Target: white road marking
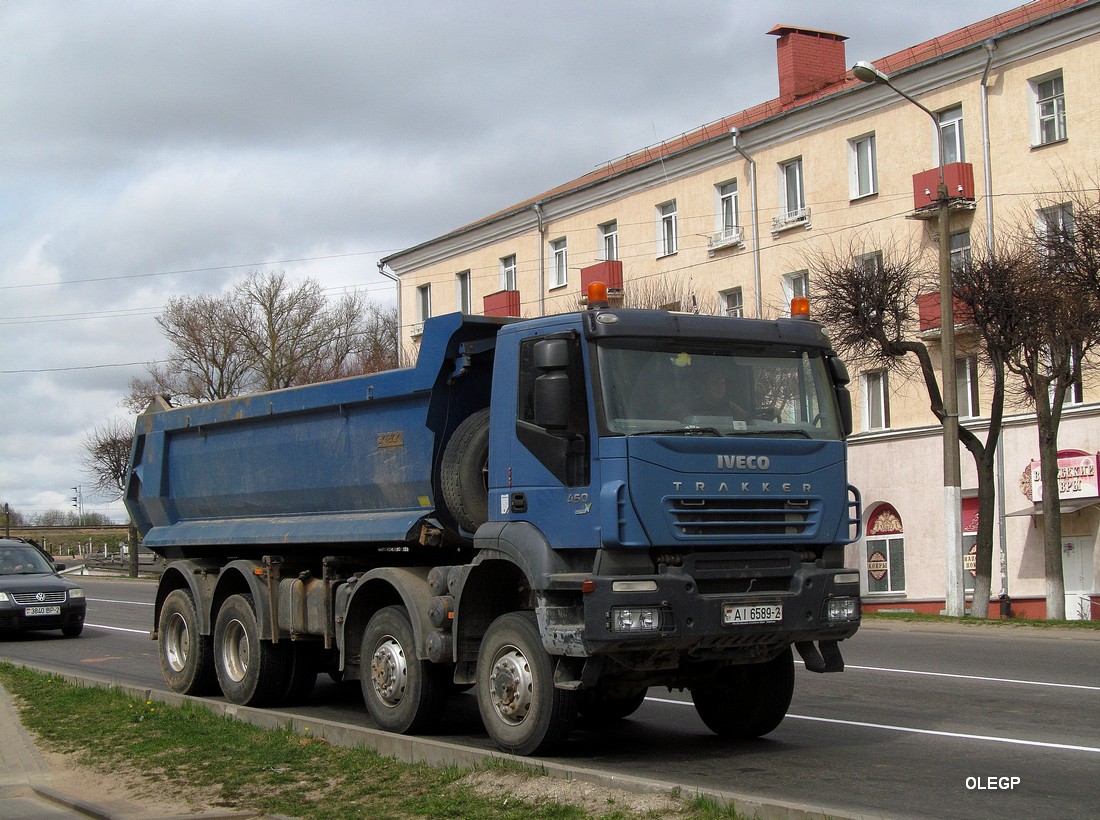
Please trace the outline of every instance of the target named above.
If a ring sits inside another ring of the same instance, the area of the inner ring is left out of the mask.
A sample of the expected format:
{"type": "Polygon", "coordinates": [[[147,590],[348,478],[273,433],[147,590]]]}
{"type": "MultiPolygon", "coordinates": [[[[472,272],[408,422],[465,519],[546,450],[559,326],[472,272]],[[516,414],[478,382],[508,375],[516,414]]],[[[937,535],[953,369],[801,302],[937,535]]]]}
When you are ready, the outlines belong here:
{"type": "MultiPolygon", "coordinates": [[[[937,736],[965,740],[974,740],[1015,745],[1100,754],[1100,747],[1096,747],[1003,737],[937,730],[932,730],[893,725],[792,714],[787,714],[785,719],[803,720],[887,731],[937,736]]],[[[694,706],[690,701],[662,698],[646,697],[646,701],[684,706],[694,706]]]]}
{"type": "Polygon", "coordinates": [[[100,629],[138,634],[149,635],[150,630],[133,629],[97,624],[85,622],[85,627],[88,627],[100,629]]]}
{"type": "Polygon", "coordinates": [[[983,682],[1037,686],[1074,689],[1093,691],[1100,691],[1100,686],[1051,682],[969,675],[903,669],[862,666],[846,664],[844,669],[853,670],[870,671],[969,680],[983,682]]]}
{"type": "Polygon", "coordinates": [[[122,600],[105,599],[87,598],[87,600],[99,603],[124,604],[131,604],[141,606],[147,606],[151,607],[155,604],[151,602],[142,602],[122,600]]]}

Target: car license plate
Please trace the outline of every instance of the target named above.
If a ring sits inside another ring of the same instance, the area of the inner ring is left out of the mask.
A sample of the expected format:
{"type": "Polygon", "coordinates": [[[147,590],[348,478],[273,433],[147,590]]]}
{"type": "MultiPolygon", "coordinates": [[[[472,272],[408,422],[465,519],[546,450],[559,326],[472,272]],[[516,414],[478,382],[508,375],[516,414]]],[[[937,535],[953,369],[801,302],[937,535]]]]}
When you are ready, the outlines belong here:
{"type": "Polygon", "coordinates": [[[26,617],[37,616],[61,615],[61,606],[33,606],[31,607],[26,607],[24,613],[26,617]]]}
{"type": "Polygon", "coordinates": [[[782,604],[777,604],[765,605],[765,604],[738,606],[726,603],[723,608],[723,623],[727,625],[749,623],[772,623],[782,621],[782,604]]]}

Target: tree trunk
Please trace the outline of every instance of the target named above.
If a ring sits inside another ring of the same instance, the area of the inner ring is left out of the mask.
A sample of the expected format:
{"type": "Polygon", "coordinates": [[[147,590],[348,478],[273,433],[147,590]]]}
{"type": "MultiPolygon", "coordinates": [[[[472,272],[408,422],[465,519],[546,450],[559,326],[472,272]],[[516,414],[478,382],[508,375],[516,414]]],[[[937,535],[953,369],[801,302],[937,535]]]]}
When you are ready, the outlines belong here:
{"type": "Polygon", "coordinates": [[[1046,581],[1046,620],[1061,620],[1065,618],[1065,590],[1062,561],[1060,502],[1058,487],[1057,438],[1057,429],[1041,423],[1039,427],[1039,444],[1043,493],[1042,504],[1043,510],[1044,566],[1046,581]]]}
{"type": "Polygon", "coordinates": [[[129,552],[129,577],[137,579],[139,572],[138,551],[139,547],[138,533],[136,527],[131,523],[128,530],[129,552]]]}

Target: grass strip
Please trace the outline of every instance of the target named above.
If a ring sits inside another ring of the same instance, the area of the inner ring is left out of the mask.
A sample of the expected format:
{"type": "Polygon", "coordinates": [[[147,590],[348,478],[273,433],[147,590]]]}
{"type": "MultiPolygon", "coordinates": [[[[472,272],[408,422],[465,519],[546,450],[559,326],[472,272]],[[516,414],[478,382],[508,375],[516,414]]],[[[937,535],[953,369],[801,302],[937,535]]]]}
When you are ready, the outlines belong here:
{"type": "MultiPolygon", "coordinates": [[[[479,794],[463,781],[471,770],[404,763],[363,748],[347,749],[309,735],[285,730],[265,730],[194,706],[170,707],[155,701],[142,701],[117,690],[68,684],[61,676],[43,674],[0,661],[0,683],[14,696],[23,724],[44,749],[73,755],[77,763],[98,771],[123,772],[150,790],[183,784],[202,793],[206,802],[221,808],[320,820],[359,817],[382,818],[439,817],[568,820],[597,817],[606,820],[663,817],[692,818],[735,818],[732,810],[705,799],[684,800],[682,812],[631,812],[609,805],[607,812],[590,812],[577,805],[553,800],[532,802],[479,794]]],[[[509,776],[546,777],[513,764],[501,763],[478,771],[498,769],[509,776]]]]}
{"type": "Polygon", "coordinates": [[[973,626],[977,625],[1010,628],[1025,626],[1052,629],[1100,630],[1100,621],[1090,620],[1049,620],[1018,618],[979,618],[968,615],[960,617],[886,609],[873,612],[865,610],[862,614],[863,620],[872,621],[959,624],[966,626],[973,626]]]}

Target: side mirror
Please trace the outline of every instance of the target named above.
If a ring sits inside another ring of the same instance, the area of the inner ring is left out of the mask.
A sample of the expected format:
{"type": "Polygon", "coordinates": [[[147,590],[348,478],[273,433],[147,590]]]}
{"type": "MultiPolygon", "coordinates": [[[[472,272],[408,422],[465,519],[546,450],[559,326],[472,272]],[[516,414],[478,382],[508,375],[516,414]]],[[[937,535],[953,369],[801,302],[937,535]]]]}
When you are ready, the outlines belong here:
{"type": "Polygon", "coordinates": [[[853,425],[853,417],[851,395],[847,388],[850,378],[847,368],[839,358],[832,356],[827,360],[834,383],[834,390],[837,400],[843,432],[846,437],[852,435],[853,425]]]}
{"type": "Polygon", "coordinates": [[[544,372],[536,378],[534,388],[534,418],[537,425],[548,430],[561,431],[569,426],[571,403],[571,384],[566,370],[569,364],[569,344],[567,339],[543,339],[535,344],[533,354],[535,367],[544,372]]]}

